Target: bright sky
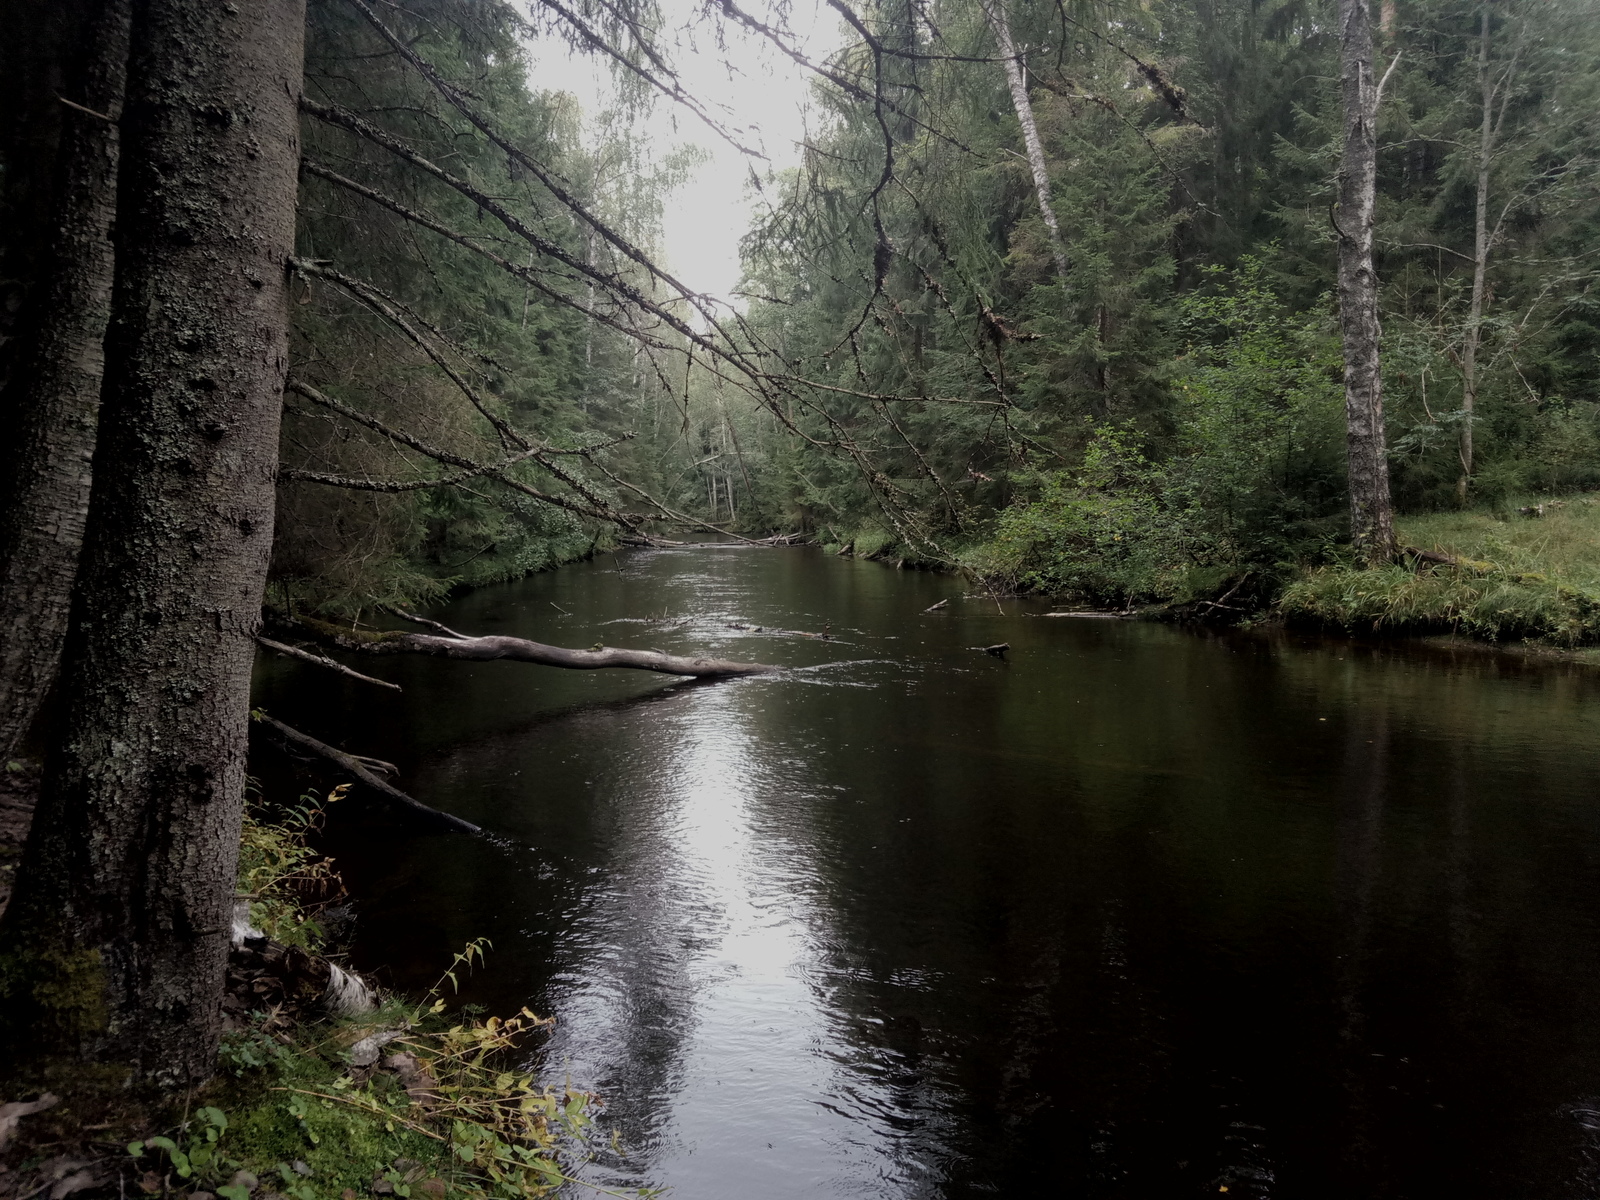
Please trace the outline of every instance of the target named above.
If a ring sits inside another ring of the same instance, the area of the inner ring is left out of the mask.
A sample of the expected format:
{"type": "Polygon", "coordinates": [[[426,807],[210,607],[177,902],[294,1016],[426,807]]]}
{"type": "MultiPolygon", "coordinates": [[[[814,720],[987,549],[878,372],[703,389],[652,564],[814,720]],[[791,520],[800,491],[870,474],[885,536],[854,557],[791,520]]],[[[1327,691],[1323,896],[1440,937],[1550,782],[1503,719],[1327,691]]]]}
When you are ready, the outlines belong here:
{"type": "MultiPolygon", "coordinates": [[[[689,181],[664,202],[665,265],[690,288],[728,301],[740,278],[738,245],[762,199],[747,186],[751,164],[762,176],[800,163],[799,145],[806,128],[809,82],[804,70],[765,41],[728,28],[726,49],[719,51],[705,31],[699,35],[700,46],[685,44],[670,56],[686,89],[744,144],[763,151],[767,159],[753,159],[739,152],[686,108],[661,96],[645,125],[659,158],[681,145],[699,145],[708,155],[689,181]],[[727,63],[738,65],[731,75],[727,63]]],[[[545,39],[533,45],[532,85],[537,89],[572,92],[589,118],[608,107],[613,91],[609,70],[598,60],[574,54],[563,42],[545,39]]],[[[794,0],[788,24],[806,37],[801,51],[816,61],[842,44],[837,22],[818,0],[794,0]]],[[[662,0],[669,22],[687,25],[699,10],[698,0],[662,0]]],[[[764,18],[765,5],[746,6],[764,18]]],[[[593,138],[596,130],[586,121],[585,138],[593,138]]]]}

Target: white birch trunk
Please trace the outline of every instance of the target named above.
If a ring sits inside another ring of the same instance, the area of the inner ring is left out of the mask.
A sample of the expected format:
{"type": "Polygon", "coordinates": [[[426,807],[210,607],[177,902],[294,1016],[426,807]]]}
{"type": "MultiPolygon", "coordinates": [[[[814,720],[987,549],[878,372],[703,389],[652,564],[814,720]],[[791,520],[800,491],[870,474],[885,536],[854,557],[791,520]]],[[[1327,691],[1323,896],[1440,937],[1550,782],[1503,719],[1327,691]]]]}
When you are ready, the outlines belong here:
{"type": "Polygon", "coordinates": [[[1048,231],[1057,272],[1064,288],[1067,282],[1069,265],[1064,242],[1054,209],[1046,163],[1019,56],[1013,40],[1002,0],[982,0],[983,9],[1003,59],[1009,89],[1022,131],[1041,215],[1048,231]]]}

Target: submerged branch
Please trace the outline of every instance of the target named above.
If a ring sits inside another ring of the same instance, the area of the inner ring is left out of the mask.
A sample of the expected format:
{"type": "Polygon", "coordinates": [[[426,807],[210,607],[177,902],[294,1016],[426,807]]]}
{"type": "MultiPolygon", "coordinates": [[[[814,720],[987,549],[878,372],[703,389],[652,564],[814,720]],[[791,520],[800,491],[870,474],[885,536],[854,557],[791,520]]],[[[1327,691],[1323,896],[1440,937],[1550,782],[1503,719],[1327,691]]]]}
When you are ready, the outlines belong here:
{"type": "Polygon", "coordinates": [[[395,788],[373,772],[363,759],[332,747],[263,713],[256,713],[255,720],[285,743],[309,752],[332,763],[409,814],[441,829],[455,832],[478,833],[482,830],[473,823],[425,805],[395,788]]]}

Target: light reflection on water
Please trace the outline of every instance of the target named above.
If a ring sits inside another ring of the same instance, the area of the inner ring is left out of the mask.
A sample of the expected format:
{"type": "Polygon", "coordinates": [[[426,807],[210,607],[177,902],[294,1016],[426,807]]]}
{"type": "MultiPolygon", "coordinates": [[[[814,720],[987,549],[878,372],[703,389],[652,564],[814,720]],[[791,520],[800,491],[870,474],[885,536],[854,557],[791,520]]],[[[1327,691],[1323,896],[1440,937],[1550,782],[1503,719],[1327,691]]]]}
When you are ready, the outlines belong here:
{"type": "Polygon", "coordinates": [[[431,982],[454,947],[487,934],[496,948],[466,997],[502,1012],[527,1004],[560,1020],[543,1058],[547,1076],[601,1092],[622,1147],[588,1168],[595,1182],[667,1185],[683,1200],[803,1197],[1146,1196],[1582,1196],[1594,1194],[1595,1136],[1583,1119],[1600,1089],[1600,784],[1594,678],[1576,667],[1526,667],[1494,656],[1285,638],[1211,637],[1133,623],[1042,619],[976,599],[924,616],[957,582],[799,551],[694,550],[620,556],[462,597],[442,618],[454,627],[576,645],[607,642],[781,662],[789,674],[706,685],[498,664],[379,661],[406,693],[376,698],[273,663],[260,680],[261,701],[309,731],[400,763],[412,794],[485,824],[493,840],[386,835],[353,805],[332,833],[362,912],[357,959],[411,988],[431,982]],[[1015,647],[1005,663],[971,649],[1001,640],[1015,647]],[[835,642],[773,635],[829,626],[835,642]]]}

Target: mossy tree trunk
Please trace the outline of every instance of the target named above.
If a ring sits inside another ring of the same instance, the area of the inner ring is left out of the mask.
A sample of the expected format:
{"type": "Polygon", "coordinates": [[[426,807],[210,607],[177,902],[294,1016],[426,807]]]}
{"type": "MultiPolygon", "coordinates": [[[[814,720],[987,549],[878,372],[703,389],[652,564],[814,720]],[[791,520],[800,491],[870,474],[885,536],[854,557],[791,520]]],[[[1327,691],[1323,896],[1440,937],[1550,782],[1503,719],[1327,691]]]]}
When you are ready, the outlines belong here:
{"type": "Polygon", "coordinates": [[[1395,547],[1381,384],[1378,285],[1373,254],[1377,156],[1376,127],[1381,87],[1374,74],[1373,30],[1370,0],[1338,0],[1344,145],[1338,181],[1338,294],[1344,357],[1349,495],[1352,542],[1360,559],[1369,563],[1388,562],[1395,547]]]}
{"type": "Polygon", "coordinates": [[[116,204],[120,116],[128,55],[129,0],[99,0],[85,18],[74,57],[81,66],[63,95],[80,107],[60,104],[62,125],[53,206],[56,226],[31,304],[37,315],[21,332],[25,346],[6,388],[10,430],[6,475],[10,485],[0,512],[0,762],[8,758],[28,729],[56,675],[87,513],[114,263],[111,236],[116,204]]]}
{"type": "Polygon", "coordinates": [[[287,265],[294,233],[305,0],[139,0],[134,4],[116,231],[117,261],[95,482],[63,670],[63,715],[47,756],[43,791],[1,938],[9,1045],[81,1056],[141,1079],[172,1085],[202,1079],[213,1070],[242,803],[250,670],[272,536],[279,417],[287,354],[287,265]]]}

